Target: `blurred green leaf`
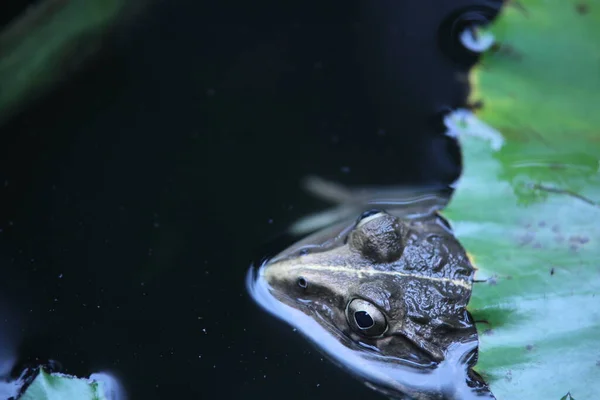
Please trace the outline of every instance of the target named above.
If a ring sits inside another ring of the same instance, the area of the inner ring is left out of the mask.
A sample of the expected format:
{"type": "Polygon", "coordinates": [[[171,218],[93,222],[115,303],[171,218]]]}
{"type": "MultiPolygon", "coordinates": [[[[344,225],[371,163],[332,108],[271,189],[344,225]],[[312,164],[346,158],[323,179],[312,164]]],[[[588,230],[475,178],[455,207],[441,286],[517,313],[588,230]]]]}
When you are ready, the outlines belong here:
{"type": "Polygon", "coordinates": [[[448,124],[460,138],[465,168],[455,194],[445,213],[478,268],[478,279],[489,278],[488,282],[475,284],[469,307],[479,324],[480,356],[477,368],[487,379],[498,399],[535,399],[596,398],[600,392],[600,164],[600,10],[600,0],[523,0],[508,2],[490,30],[496,38],[496,45],[488,50],[472,74],[473,100],[481,100],[483,105],[476,118],[460,111],[449,117],[448,124]]]}
{"type": "Polygon", "coordinates": [[[68,0],[42,0],[27,10],[0,33],[0,124],[30,101],[41,95],[55,84],[68,77],[85,59],[100,48],[104,36],[112,26],[124,16],[144,7],[153,0],[68,0]]]}

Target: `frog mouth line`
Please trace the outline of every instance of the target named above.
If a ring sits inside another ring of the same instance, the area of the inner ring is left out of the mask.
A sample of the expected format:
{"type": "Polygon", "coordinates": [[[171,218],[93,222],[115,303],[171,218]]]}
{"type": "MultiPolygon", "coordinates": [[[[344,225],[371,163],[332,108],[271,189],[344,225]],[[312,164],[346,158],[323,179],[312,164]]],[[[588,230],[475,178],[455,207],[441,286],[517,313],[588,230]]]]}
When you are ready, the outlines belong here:
{"type": "Polygon", "coordinates": [[[383,275],[404,277],[452,284],[470,290],[472,286],[471,282],[465,280],[448,278],[432,277],[416,274],[412,274],[395,271],[387,271],[372,269],[359,269],[351,268],[341,265],[304,265],[298,266],[290,265],[287,269],[292,270],[296,268],[300,268],[304,270],[323,271],[334,273],[343,273],[353,275],[357,275],[358,278],[371,275],[383,275]]]}

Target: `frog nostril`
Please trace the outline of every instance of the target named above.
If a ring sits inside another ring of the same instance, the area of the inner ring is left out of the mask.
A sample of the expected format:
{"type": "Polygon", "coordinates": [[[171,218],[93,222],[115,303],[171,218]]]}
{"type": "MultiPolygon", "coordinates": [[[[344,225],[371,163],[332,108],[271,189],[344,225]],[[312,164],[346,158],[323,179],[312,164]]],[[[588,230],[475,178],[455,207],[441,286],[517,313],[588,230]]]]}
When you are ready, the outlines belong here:
{"type": "Polygon", "coordinates": [[[308,283],[304,277],[299,277],[297,280],[297,282],[298,286],[304,289],[306,289],[308,285],[308,283]]]}

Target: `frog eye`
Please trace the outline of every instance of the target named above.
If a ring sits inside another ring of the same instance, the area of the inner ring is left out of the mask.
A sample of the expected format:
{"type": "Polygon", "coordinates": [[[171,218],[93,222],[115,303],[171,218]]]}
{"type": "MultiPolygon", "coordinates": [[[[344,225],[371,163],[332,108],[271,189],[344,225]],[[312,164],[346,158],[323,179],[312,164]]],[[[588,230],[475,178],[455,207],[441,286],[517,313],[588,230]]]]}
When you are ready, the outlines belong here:
{"type": "Polygon", "coordinates": [[[346,314],[347,322],[353,330],[362,335],[369,337],[375,337],[380,336],[385,333],[388,327],[386,319],[384,315],[376,306],[369,302],[361,299],[355,299],[350,302],[346,308],[346,314]]]}

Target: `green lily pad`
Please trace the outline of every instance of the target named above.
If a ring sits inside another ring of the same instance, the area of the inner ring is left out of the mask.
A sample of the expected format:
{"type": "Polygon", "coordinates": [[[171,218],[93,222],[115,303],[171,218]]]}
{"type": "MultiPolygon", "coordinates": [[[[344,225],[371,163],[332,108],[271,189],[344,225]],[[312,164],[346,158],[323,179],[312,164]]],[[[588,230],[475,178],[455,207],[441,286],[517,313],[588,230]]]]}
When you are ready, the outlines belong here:
{"type": "Polygon", "coordinates": [[[41,368],[38,374],[19,399],[22,400],[62,400],[66,399],[89,400],[110,400],[105,395],[104,382],[91,379],[83,379],[63,374],[49,373],[41,368]]]}
{"type": "Polygon", "coordinates": [[[475,284],[469,308],[478,322],[480,353],[477,369],[487,380],[498,399],[593,399],[600,393],[600,198],[600,48],[600,1],[542,0],[509,1],[490,29],[497,43],[486,53],[472,74],[473,100],[484,104],[475,117],[463,111],[452,114],[447,120],[452,132],[459,136],[463,154],[464,171],[445,215],[451,221],[456,233],[479,269],[477,278],[488,281],[475,284]]]}

